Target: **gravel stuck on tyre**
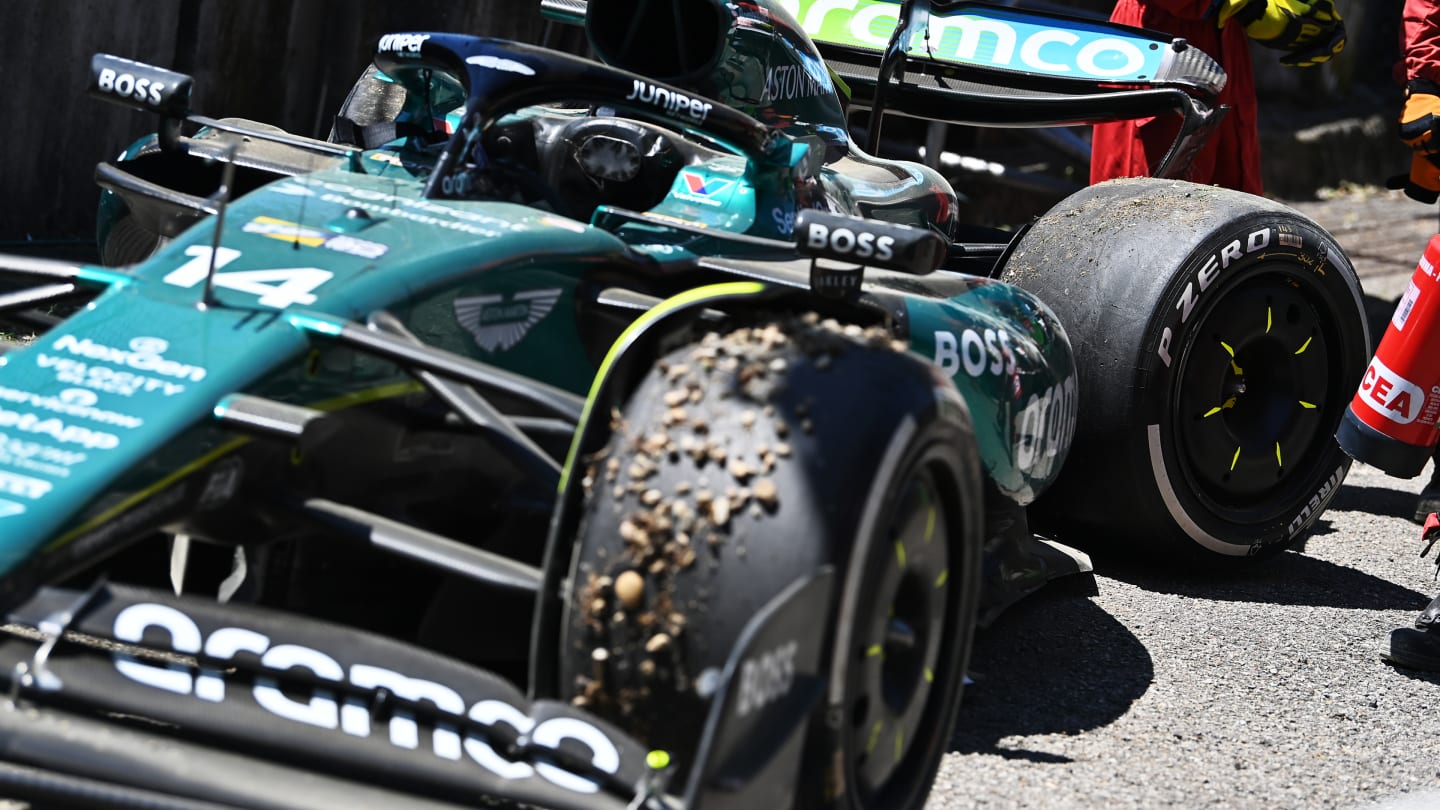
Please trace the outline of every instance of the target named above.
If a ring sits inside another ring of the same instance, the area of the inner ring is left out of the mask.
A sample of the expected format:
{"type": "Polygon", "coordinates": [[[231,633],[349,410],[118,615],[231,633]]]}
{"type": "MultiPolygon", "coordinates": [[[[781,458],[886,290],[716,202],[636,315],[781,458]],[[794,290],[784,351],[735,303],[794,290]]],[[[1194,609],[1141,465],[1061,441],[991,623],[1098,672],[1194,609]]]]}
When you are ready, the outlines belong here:
{"type": "Polygon", "coordinates": [[[814,631],[823,635],[828,722],[815,722],[807,733],[803,806],[917,808],[922,805],[954,725],[975,621],[981,549],[980,474],[968,413],[953,387],[923,362],[897,349],[883,329],[864,330],[811,317],[711,334],[660,359],[614,419],[613,436],[605,450],[587,465],[587,497],[571,581],[560,659],[562,688],[577,702],[618,722],[650,744],[690,763],[715,681],[748,618],[786,586],[827,564],[837,571],[836,593],[829,614],[814,616],[814,631]]]}
{"type": "Polygon", "coordinates": [[[1080,399],[1080,422],[1069,461],[1055,485],[1032,509],[1035,524],[1064,538],[1126,540],[1130,549],[1205,558],[1268,555],[1288,547],[1313,525],[1343,480],[1350,463],[1332,436],[1369,356],[1361,292],[1353,267],[1330,235],[1300,213],[1273,201],[1225,189],[1165,180],[1131,179],[1099,184],[1069,198],[1041,218],[1017,246],[1002,278],[1035,293],[1059,314],[1075,347],[1080,399]]]}

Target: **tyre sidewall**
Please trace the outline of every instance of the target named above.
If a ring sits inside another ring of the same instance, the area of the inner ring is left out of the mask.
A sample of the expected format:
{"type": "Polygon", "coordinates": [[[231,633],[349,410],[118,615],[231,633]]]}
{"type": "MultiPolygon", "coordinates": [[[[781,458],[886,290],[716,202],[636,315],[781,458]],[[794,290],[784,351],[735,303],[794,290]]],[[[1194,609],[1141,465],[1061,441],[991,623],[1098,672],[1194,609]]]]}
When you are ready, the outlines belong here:
{"type": "MultiPolygon", "coordinates": [[[[1327,430],[1322,451],[1308,450],[1300,484],[1291,484],[1303,492],[1260,522],[1239,524],[1222,518],[1206,505],[1186,477],[1175,432],[1176,399],[1188,352],[1195,346],[1206,320],[1231,293],[1248,280],[1269,272],[1290,273],[1302,285],[1313,284],[1321,303],[1328,306],[1329,322],[1322,322],[1332,352],[1341,354],[1331,389],[1352,390],[1364,369],[1366,340],[1362,298],[1351,267],[1331,238],[1300,218],[1266,211],[1251,213],[1224,224],[1202,240],[1170,277],[1141,338],[1134,418],[1138,428],[1139,461],[1150,473],[1158,503],[1182,532],[1209,551],[1231,556],[1260,554],[1284,548],[1313,524],[1344,478],[1350,463],[1327,430]]],[[[1327,405],[1337,423],[1345,403],[1336,401],[1327,405]]]]}
{"type": "MultiPolygon", "coordinates": [[[[907,420],[898,425],[890,443],[895,452],[887,454],[867,496],[853,543],[833,634],[834,651],[830,682],[831,709],[848,722],[844,709],[849,704],[853,682],[847,670],[854,660],[844,653],[857,626],[856,610],[875,609],[876,581],[864,574],[884,564],[883,557],[895,553],[882,535],[912,474],[927,464],[936,464],[942,478],[936,485],[946,498],[953,531],[965,538],[981,536],[981,486],[978,466],[955,453],[957,447],[973,446],[973,434],[951,422],[932,418],[921,421],[907,420]]],[[[910,757],[917,757],[913,745],[931,749],[907,766],[913,770],[902,775],[902,789],[885,794],[883,803],[873,807],[921,808],[958,717],[978,606],[981,543],[960,541],[951,545],[950,571],[974,573],[968,580],[959,575],[948,598],[947,633],[942,640],[934,689],[941,690],[938,699],[933,690],[928,698],[934,710],[924,739],[913,741],[910,757]]],[[[851,750],[852,735],[843,727],[829,738],[843,762],[852,761],[857,752],[851,750]]],[[[865,806],[847,773],[847,790],[840,806],[857,809],[865,806]]]]}

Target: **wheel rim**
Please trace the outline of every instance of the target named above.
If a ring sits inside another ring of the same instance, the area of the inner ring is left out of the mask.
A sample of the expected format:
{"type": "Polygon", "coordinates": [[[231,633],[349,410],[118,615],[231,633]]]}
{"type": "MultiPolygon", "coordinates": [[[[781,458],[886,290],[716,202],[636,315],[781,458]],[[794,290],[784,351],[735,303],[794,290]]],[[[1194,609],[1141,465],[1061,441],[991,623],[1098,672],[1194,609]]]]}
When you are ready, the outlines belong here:
{"type": "Polygon", "coordinates": [[[1308,496],[1316,461],[1329,445],[1339,410],[1330,387],[1342,380],[1344,358],[1331,348],[1345,345],[1333,335],[1335,315],[1326,305],[1316,281],[1291,272],[1261,272],[1227,291],[1204,314],[1180,362],[1173,420],[1182,469],[1191,489],[1210,509],[1234,520],[1261,521],[1287,510],[1295,499],[1308,496]]]}
{"type": "Polygon", "coordinates": [[[946,622],[952,597],[949,540],[951,525],[933,472],[923,468],[905,484],[881,536],[886,554],[875,553],[865,575],[871,578],[868,617],[853,637],[848,695],[850,771],[863,806],[896,806],[897,793],[910,789],[920,777],[927,757],[923,741],[933,734],[943,712],[933,705],[948,681],[961,675],[944,671],[942,651],[951,634],[946,622]]]}

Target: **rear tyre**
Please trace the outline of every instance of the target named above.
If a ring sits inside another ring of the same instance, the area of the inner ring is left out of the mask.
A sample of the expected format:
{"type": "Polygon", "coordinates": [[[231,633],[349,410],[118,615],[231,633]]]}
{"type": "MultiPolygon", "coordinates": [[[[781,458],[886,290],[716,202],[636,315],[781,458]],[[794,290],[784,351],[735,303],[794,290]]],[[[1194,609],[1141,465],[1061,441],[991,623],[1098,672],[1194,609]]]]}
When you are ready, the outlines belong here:
{"type": "Polygon", "coordinates": [[[1024,236],[1004,270],[1003,279],[1035,293],[1058,314],[1075,346],[1080,402],[1077,436],[1063,474],[1031,511],[1036,528],[1079,541],[1100,537],[1126,542],[1128,549],[1212,559],[1272,554],[1290,546],[1312,526],[1342,482],[1350,463],[1332,437],[1369,357],[1360,285],[1347,258],[1327,232],[1291,208],[1252,195],[1176,181],[1133,179],[1100,184],[1074,195],[1049,212],[1024,236]]]}
{"type": "Polygon", "coordinates": [[[586,474],[587,497],[568,594],[560,660],[562,694],[610,718],[686,767],[691,763],[709,705],[704,683],[722,668],[747,620],[786,586],[827,564],[835,566],[837,585],[833,609],[813,622],[826,641],[827,710],[809,726],[804,774],[795,777],[800,806],[919,808],[923,804],[955,722],[975,622],[981,548],[980,475],[968,414],[953,388],[920,360],[894,350],[887,336],[789,320],[708,337],[661,358],[616,417],[614,437],[586,474]],[[861,391],[885,391],[885,397],[856,395],[861,391]]]}

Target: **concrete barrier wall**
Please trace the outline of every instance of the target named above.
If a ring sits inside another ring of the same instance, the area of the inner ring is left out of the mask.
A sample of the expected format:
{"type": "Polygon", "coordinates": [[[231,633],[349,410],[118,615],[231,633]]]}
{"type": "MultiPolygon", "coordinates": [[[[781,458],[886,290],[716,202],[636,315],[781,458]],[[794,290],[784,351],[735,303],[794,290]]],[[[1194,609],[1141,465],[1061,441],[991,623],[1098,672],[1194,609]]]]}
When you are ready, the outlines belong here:
{"type": "MultiPolygon", "coordinates": [[[[238,116],[273,123],[291,131],[324,137],[333,114],[382,33],[407,30],[458,30],[540,43],[548,32],[535,0],[0,0],[0,115],[5,139],[0,151],[0,250],[13,249],[18,240],[88,240],[92,237],[95,205],[94,165],[154,128],[154,117],[92,99],[85,94],[90,55],[101,50],[194,74],[196,111],[215,116],[238,116]]],[[[1391,130],[1399,95],[1386,75],[1398,49],[1393,45],[1401,0],[1337,0],[1350,25],[1351,45],[1339,59],[1323,68],[1300,71],[1278,67],[1275,52],[1255,48],[1268,190],[1291,198],[1346,178],[1363,183],[1379,183],[1392,165],[1399,171],[1405,157],[1391,130]],[[1348,136],[1305,140],[1308,129],[1331,121],[1348,122],[1348,136]]],[[[1111,0],[1016,0],[1104,15],[1111,0]]],[[[584,46],[578,29],[551,28],[552,43],[573,50],[584,46]]]]}
{"type": "MultiPolygon", "coordinates": [[[[20,240],[84,240],[92,237],[97,188],[93,181],[94,165],[154,128],[155,117],[90,98],[85,92],[91,54],[102,51],[192,73],[196,80],[193,108],[205,115],[246,117],[275,124],[295,132],[323,137],[330,129],[330,118],[366,62],[379,35],[393,30],[454,30],[540,42],[546,27],[533,0],[0,0],[0,119],[5,141],[0,151],[0,250],[20,240]]],[[[561,31],[561,42],[575,48],[581,42],[575,30],[561,31]]]]}

